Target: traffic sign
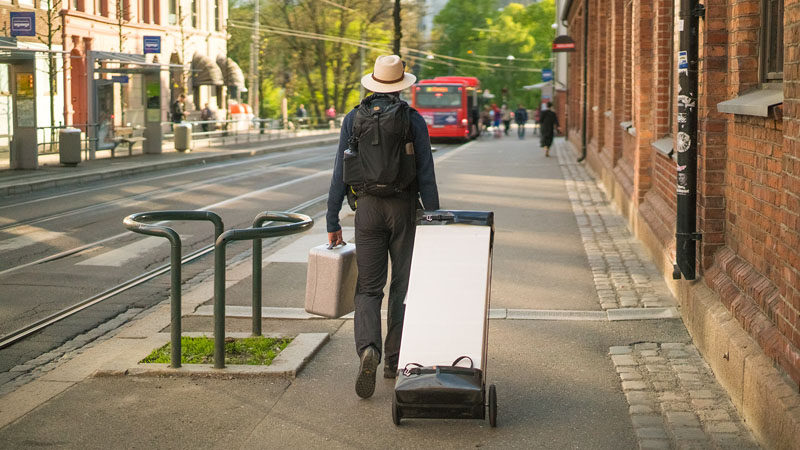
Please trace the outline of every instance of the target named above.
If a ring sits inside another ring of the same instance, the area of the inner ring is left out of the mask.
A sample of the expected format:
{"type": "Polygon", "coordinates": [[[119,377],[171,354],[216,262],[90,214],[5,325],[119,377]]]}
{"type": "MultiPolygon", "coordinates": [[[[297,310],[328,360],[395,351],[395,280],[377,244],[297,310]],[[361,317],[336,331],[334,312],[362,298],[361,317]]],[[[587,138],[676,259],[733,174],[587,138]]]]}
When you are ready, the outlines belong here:
{"type": "Polygon", "coordinates": [[[125,84],[129,82],[129,77],[126,75],[116,75],[111,77],[112,82],[117,83],[125,84]]]}
{"type": "Polygon", "coordinates": [[[155,54],[161,53],[161,36],[143,36],[143,44],[144,54],[153,53],[157,53],[155,54]]]}
{"type": "Polygon", "coordinates": [[[11,36],[36,36],[35,23],[35,12],[10,12],[11,32],[11,36]]]}
{"type": "Polygon", "coordinates": [[[543,82],[552,81],[553,79],[553,70],[548,68],[544,68],[541,72],[543,82]]]}

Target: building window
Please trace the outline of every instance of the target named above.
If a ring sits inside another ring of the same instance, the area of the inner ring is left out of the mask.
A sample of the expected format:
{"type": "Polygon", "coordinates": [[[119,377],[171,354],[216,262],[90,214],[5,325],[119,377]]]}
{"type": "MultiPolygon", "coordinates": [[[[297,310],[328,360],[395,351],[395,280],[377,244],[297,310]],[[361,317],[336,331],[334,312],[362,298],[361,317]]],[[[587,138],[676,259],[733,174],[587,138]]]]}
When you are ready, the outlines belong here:
{"type": "Polygon", "coordinates": [[[197,2],[196,0],[192,0],[191,3],[191,24],[192,28],[198,28],[198,19],[197,2]]]}
{"type": "Polygon", "coordinates": [[[178,23],[177,10],[177,0],[168,0],[168,22],[170,25],[174,25],[178,23]]]}
{"type": "Polygon", "coordinates": [[[763,0],[761,39],[761,53],[760,57],[761,75],[761,80],[764,82],[783,80],[783,55],[784,51],[783,30],[784,0],[763,0]]]}
{"type": "Polygon", "coordinates": [[[220,22],[220,8],[221,6],[219,0],[215,0],[213,1],[214,13],[214,27],[215,31],[220,31],[221,27],[220,22]]]}
{"type": "Polygon", "coordinates": [[[151,23],[150,0],[141,0],[140,8],[141,14],[141,21],[144,23],[151,23]]]}
{"type": "Polygon", "coordinates": [[[160,0],[153,0],[152,15],[152,23],[158,24],[158,25],[162,24],[161,19],[161,14],[160,16],[161,11],[160,0]]]}

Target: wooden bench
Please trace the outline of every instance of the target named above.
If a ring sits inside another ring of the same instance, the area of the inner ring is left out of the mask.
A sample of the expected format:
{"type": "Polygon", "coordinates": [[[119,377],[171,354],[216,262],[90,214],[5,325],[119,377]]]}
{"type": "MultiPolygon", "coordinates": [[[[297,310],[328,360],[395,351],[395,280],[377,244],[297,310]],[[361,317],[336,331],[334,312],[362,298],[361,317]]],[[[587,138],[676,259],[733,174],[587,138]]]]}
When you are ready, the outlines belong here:
{"type": "Polygon", "coordinates": [[[111,150],[112,156],[113,158],[115,148],[119,145],[128,145],[129,155],[130,157],[132,154],[132,150],[133,146],[140,142],[144,142],[146,138],[142,136],[134,136],[134,127],[115,127],[114,132],[114,145],[111,150]]]}

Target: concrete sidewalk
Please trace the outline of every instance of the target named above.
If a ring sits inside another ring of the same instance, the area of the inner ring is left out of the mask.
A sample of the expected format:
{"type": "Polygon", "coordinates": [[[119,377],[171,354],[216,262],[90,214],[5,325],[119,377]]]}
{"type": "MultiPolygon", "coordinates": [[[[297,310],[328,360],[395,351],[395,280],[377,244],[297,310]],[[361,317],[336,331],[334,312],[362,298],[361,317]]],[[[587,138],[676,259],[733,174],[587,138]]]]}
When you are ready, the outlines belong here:
{"type": "MultiPolygon", "coordinates": [[[[487,380],[497,385],[499,402],[498,427],[492,430],[485,421],[406,420],[396,428],[391,419],[392,381],[379,379],[374,397],[362,401],[353,392],[358,363],[354,350],[352,320],[285,319],[302,309],[305,269],[301,256],[316,237],[292,236],[280,240],[273,251],[264,252],[264,333],[330,333],[330,339],[295,378],[271,378],[90,376],[98,370],[130,367],[154,347],[153,338],[165,328],[165,303],[34,381],[0,398],[0,441],[11,447],[55,446],[73,448],[144,447],[173,448],[345,448],[430,447],[457,448],[481,446],[496,448],[757,448],[745,424],[693,346],[666,286],[619,216],[612,211],[598,187],[565,146],[557,144],[554,157],[546,158],[532,139],[487,137],[437,157],[436,168],[443,209],[494,210],[496,222],[487,380]]],[[[228,271],[228,332],[247,332],[251,320],[234,316],[250,303],[249,262],[243,260],[228,271]]],[[[209,279],[184,296],[184,332],[210,332],[214,326],[206,311],[213,291],[209,279]]],[[[352,225],[352,217],[346,217],[342,225],[352,225]]]]}
{"type": "Polygon", "coordinates": [[[233,158],[238,158],[308,146],[334,144],[338,142],[339,131],[324,130],[323,132],[299,134],[295,136],[247,141],[242,138],[242,143],[234,142],[224,145],[211,145],[206,141],[196,141],[190,152],[179,152],[166,145],[162,154],[142,154],[140,148],[131,156],[119,156],[111,159],[109,150],[98,151],[97,159],[84,161],[73,167],[61,166],[58,161],[58,155],[44,155],[39,170],[10,170],[0,167],[0,196],[25,193],[45,189],[75,185],[88,182],[153,171],[215,162],[233,158]]]}

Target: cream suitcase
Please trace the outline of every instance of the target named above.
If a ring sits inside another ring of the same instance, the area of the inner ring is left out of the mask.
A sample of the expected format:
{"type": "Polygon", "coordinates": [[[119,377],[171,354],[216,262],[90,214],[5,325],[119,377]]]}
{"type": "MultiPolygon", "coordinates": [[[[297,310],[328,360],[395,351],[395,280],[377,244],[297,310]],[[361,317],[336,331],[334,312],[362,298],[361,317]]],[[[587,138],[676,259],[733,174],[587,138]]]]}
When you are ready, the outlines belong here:
{"type": "Polygon", "coordinates": [[[355,244],[348,244],[329,250],[327,243],[313,248],[309,251],[305,306],[305,310],[309,313],[330,318],[339,318],[354,311],[354,299],[357,277],[356,248],[355,244]]]}

